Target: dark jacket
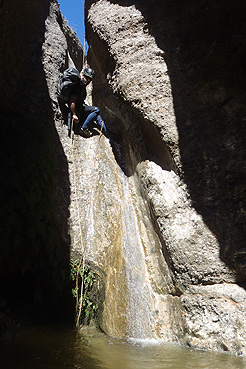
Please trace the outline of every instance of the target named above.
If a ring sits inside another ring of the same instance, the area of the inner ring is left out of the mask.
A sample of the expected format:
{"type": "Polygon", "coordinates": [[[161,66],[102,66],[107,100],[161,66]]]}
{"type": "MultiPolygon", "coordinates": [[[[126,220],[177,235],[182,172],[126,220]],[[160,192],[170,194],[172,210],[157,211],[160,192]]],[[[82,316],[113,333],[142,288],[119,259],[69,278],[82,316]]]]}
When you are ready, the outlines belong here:
{"type": "Polygon", "coordinates": [[[81,111],[79,110],[83,109],[85,98],[86,100],[86,87],[83,82],[82,80],[80,83],[80,84],[75,85],[71,91],[70,98],[71,96],[75,96],[77,97],[76,106],[76,110],[81,111]]]}

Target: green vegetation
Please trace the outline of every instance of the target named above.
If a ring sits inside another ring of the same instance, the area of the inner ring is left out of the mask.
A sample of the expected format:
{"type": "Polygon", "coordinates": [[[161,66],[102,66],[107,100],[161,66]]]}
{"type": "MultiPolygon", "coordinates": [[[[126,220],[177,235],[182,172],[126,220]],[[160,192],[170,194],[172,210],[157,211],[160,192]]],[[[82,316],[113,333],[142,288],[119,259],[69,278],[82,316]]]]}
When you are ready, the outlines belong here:
{"type": "Polygon", "coordinates": [[[76,302],[76,320],[81,324],[88,325],[92,318],[94,320],[97,310],[97,306],[93,298],[94,295],[93,290],[94,284],[96,280],[96,272],[92,271],[89,265],[84,265],[80,264],[78,260],[74,261],[71,261],[70,275],[72,283],[72,294],[76,302]],[[82,291],[82,302],[81,299],[81,289],[82,291]]]}

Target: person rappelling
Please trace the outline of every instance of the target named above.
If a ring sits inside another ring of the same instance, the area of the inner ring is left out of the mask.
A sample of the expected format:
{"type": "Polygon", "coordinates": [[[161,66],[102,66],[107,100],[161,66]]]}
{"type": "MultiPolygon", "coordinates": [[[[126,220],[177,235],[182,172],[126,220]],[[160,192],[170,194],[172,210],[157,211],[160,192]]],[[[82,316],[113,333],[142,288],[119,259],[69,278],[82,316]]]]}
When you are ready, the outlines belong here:
{"type": "Polygon", "coordinates": [[[95,126],[109,139],[109,132],[105,123],[102,119],[99,108],[95,106],[89,106],[85,104],[86,94],[86,88],[92,81],[95,77],[95,73],[93,69],[89,67],[85,67],[81,77],[79,72],[76,68],[70,67],[61,74],[58,82],[57,93],[58,102],[65,121],[68,126],[68,133],[70,137],[72,126],[72,120],[74,124],[73,128],[75,132],[83,137],[88,138],[94,134],[93,129],[95,126]]]}

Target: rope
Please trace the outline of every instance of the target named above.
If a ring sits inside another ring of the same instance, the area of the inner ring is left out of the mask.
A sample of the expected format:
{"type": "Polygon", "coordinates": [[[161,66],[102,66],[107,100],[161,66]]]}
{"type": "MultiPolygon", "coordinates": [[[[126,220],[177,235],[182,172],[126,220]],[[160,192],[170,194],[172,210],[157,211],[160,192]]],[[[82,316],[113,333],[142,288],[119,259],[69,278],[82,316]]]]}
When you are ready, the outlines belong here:
{"type": "MultiPolygon", "coordinates": [[[[72,155],[73,171],[73,177],[75,189],[75,193],[76,203],[77,213],[78,219],[81,219],[80,212],[80,210],[78,200],[78,195],[76,183],[75,161],[74,154],[74,148],[73,131],[73,127],[74,121],[72,118],[71,130],[70,135],[72,151],[72,155]]],[[[79,274],[79,270],[81,266],[81,262],[80,262],[77,270],[76,279],[76,313],[77,315],[78,305],[78,286],[79,274]]],[[[80,238],[81,249],[82,247],[84,250],[83,243],[83,239],[81,225],[79,226],[80,238]]],[[[83,271],[84,273],[84,268],[83,271]]]]}
{"type": "MultiPolygon", "coordinates": [[[[91,210],[92,204],[92,197],[94,185],[96,160],[100,139],[102,135],[103,124],[102,124],[95,152],[93,166],[92,179],[92,183],[89,189],[90,193],[89,200],[88,212],[86,222],[86,226],[85,230],[84,241],[83,240],[82,230],[81,226],[81,222],[79,223],[80,239],[82,254],[77,268],[76,283],[76,327],[78,327],[81,314],[82,310],[83,300],[82,302],[83,296],[84,274],[85,266],[85,262],[86,242],[88,233],[89,225],[89,218],[91,210]],[[79,271],[82,264],[82,278],[80,290],[80,298],[79,295],[79,271]]],[[[73,134],[72,136],[73,128],[73,120],[72,118],[71,131],[71,137],[70,135],[72,146],[72,154],[73,170],[73,174],[75,189],[76,204],[78,216],[78,219],[81,219],[79,206],[78,199],[76,182],[75,167],[74,147],[73,134]]]]}

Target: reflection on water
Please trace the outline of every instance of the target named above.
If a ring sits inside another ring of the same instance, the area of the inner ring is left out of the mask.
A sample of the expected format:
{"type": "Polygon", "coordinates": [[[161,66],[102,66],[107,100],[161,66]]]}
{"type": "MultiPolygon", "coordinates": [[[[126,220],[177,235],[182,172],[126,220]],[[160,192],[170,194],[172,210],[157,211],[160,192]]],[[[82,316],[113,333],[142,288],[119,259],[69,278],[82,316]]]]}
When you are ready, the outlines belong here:
{"type": "Polygon", "coordinates": [[[155,341],[137,340],[139,341],[129,341],[110,338],[92,328],[85,327],[78,333],[72,330],[66,330],[59,328],[47,328],[37,329],[10,340],[0,342],[0,355],[1,369],[42,369],[62,369],[66,368],[75,369],[94,369],[98,368],[109,369],[225,369],[242,369],[246,367],[246,359],[224,354],[218,354],[200,351],[186,349],[175,345],[165,344],[155,341]]]}

